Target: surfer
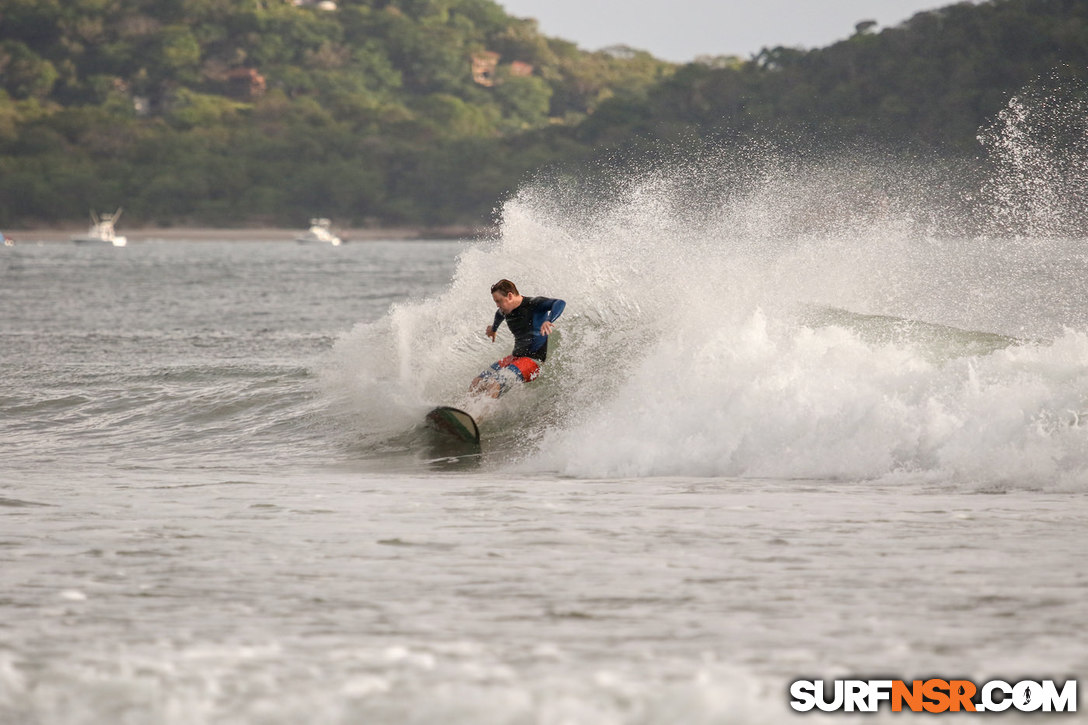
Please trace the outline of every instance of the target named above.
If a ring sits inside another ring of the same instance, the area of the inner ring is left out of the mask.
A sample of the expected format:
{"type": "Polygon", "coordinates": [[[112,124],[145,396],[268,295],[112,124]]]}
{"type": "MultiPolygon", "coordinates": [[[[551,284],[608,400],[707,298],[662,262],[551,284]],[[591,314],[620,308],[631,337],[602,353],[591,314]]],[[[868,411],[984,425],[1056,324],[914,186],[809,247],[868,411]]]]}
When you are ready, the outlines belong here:
{"type": "Polygon", "coordinates": [[[514,347],[511,354],[495,362],[472,381],[469,391],[475,395],[488,395],[493,398],[498,398],[509,390],[515,383],[533,381],[540,373],[540,367],[546,359],[548,336],[554,329],[554,322],[565,308],[565,301],[546,297],[523,297],[513,282],[503,279],[491,286],[491,294],[497,308],[493,324],[487,327],[485,333],[495,343],[498,326],[505,320],[514,337],[514,347]]]}

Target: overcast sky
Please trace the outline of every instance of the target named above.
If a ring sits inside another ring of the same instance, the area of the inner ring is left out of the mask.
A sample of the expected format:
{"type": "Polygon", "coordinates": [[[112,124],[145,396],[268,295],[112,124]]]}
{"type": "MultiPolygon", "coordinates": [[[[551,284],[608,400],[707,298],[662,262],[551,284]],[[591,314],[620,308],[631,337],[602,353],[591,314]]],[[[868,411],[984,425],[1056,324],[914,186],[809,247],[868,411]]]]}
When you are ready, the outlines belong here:
{"type": "Polygon", "coordinates": [[[512,16],[538,18],[542,34],[573,41],[587,51],[621,44],[648,51],[659,58],[679,62],[690,61],[700,55],[737,55],[746,58],[765,47],[784,46],[811,48],[822,47],[850,36],[859,20],[876,20],[880,28],[897,25],[918,12],[952,4],[953,0],[497,0],[512,16]]]}

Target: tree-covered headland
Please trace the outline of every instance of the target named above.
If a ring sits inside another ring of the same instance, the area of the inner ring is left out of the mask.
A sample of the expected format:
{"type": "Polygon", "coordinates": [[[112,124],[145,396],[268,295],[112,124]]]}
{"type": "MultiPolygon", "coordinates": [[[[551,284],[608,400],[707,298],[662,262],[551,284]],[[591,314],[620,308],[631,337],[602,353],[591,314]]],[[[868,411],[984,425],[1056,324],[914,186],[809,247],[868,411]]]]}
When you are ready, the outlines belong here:
{"type": "Polygon", "coordinates": [[[718,58],[677,66],[625,47],[591,53],[539,33],[535,21],[513,17],[489,0],[0,0],[0,227],[84,221],[88,210],[124,206],[130,224],[299,225],[310,216],[330,216],[342,225],[387,224],[434,225],[484,223],[497,203],[535,168],[580,163],[613,150],[684,140],[766,138],[864,140],[891,146],[926,148],[952,157],[977,154],[977,132],[1026,82],[1055,70],[1076,79],[1088,74],[1088,3],[1084,0],[994,0],[921,13],[899,27],[879,29],[861,21],[852,37],[823,49],[768,48],[750,59],[718,58]]]}

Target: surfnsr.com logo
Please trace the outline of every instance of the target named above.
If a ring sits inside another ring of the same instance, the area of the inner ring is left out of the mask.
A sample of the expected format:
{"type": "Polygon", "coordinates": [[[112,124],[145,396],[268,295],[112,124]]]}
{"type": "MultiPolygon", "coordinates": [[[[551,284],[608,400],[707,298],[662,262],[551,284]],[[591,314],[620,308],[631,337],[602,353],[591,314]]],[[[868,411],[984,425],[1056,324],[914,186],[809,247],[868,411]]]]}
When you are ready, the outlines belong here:
{"type": "Polygon", "coordinates": [[[816,709],[826,712],[876,712],[885,702],[893,712],[907,711],[933,713],[960,712],[1003,712],[1011,709],[1022,712],[1076,712],[1077,680],[1067,680],[1060,687],[1052,680],[1010,682],[994,680],[979,685],[967,680],[948,680],[932,678],[925,680],[868,680],[852,679],[827,682],[820,680],[797,680],[790,685],[791,706],[795,711],[806,712],[816,709]]]}

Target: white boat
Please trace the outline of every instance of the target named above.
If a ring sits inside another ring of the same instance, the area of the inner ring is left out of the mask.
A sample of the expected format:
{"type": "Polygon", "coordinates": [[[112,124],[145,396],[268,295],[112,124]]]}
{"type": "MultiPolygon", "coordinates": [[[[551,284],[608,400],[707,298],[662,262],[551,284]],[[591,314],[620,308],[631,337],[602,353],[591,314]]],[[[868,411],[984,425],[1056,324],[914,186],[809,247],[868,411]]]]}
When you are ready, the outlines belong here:
{"type": "Polygon", "coordinates": [[[297,237],[296,241],[300,243],[326,243],[336,246],[342,244],[341,238],[332,232],[330,219],[324,218],[314,218],[310,220],[310,227],[307,232],[297,237]]]}
{"type": "Polygon", "coordinates": [[[91,215],[92,223],[87,234],[72,236],[72,241],[78,243],[108,243],[121,248],[127,244],[127,238],[123,236],[116,236],[114,226],[123,211],[119,208],[114,214],[104,213],[99,217],[92,210],[91,215]]]}

